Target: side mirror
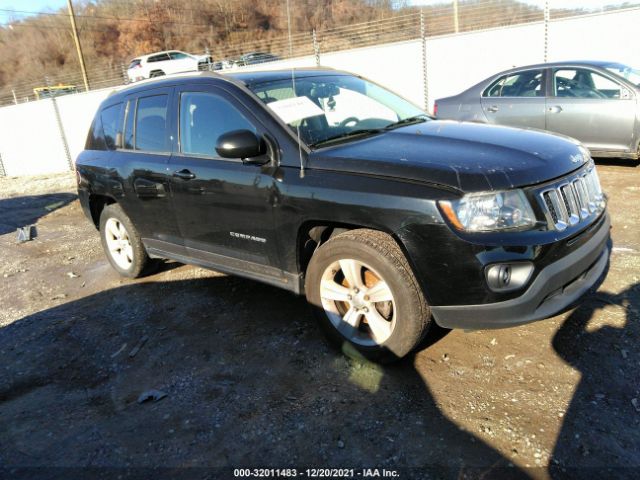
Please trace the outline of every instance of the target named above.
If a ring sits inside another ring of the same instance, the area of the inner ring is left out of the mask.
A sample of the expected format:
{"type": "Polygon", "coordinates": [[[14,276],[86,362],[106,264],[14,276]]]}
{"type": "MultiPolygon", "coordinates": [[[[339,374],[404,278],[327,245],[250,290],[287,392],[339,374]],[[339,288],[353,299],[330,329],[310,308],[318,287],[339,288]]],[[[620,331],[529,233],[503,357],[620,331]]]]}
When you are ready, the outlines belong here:
{"type": "Polygon", "coordinates": [[[218,154],[223,158],[246,159],[259,156],[263,153],[262,142],[255,133],[248,130],[234,130],[221,135],[217,141],[215,149],[218,154]]]}

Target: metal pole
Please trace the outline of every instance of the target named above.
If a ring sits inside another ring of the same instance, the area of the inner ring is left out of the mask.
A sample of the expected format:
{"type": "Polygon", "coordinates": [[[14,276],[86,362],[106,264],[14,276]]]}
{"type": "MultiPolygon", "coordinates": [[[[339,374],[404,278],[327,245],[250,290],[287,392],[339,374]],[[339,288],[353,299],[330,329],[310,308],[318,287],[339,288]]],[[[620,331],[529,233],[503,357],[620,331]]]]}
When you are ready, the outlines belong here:
{"type": "Polygon", "coordinates": [[[15,91],[15,90],[12,89],[11,91],[12,91],[14,102],[17,106],[18,103],[17,97],[15,91]]]}
{"type": "Polygon", "coordinates": [[[89,84],[85,65],[81,47],[76,25],[74,12],[71,0],[67,0],[67,2],[70,20],[75,43],[83,77],[86,92],[89,91],[89,84]]]}
{"type": "Polygon", "coordinates": [[[427,65],[426,26],[425,18],[423,8],[420,11],[420,29],[422,45],[422,52],[423,74],[423,85],[424,105],[425,111],[430,112],[429,103],[428,79],[427,70],[427,65]]]}
{"type": "Polygon", "coordinates": [[[546,63],[548,60],[548,33],[549,29],[550,15],[549,0],[545,0],[544,11],[544,62],[546,63]]]}
{"type": "Polygon", "coordinates": [[[458,4],[458,0],[453,0],[453,6],[454,26],[454,31],[456,34],[459,33],[459,19],[458,4]]]}
{"type": "Polygon", "coordinates": [[[7,176],[6,171],[3,164],[1,154],[0,157],[0,177],[5,176],[7,176]]]}
{"type": "Polygon", "coordinates": [[[286,0],[286,13],[287,17],[288,35],[289,53],[289,57],[293,57],[292,37],[291,28],[291,22],[290,7],[289,0],[286,0]]]}
{"type": "Polygon", "coordinates": [[[121,63],[120,65],[124,84],[128,84],[129,83],[129,79],[128,77],[126,68],[124,63],[121,63]]]}
{"type": "MultiPolygon", "coordinates": [[[[70,170],[73,171],[74,169],[74,165],[71,156],[60,113],[59,110],[56,99],[55,94],[51,93],[50,87],[49,91],[51,94],[51,99],[54,109],[55,116],[60,135],[68,165],[70,170]]],[[[45,76],[45,82],[47,86],[51,87],[50,81],[48,76],[45,76]]]]}
{"type": "Polygon", "coordinates": [[[315,56],[316,64],[318,66],[320,66],[320,49],[319,44],[317,40],[317,36],[315,28],[314,28],[312,32],[313,47],[315,56]]]}
{"type": "Polygon", "coordinates": [[[209,48],[208,45],[205,49],[205,53],[207,58],[207,69],[208,71],[212,71],[211,53],[209,48]]]}

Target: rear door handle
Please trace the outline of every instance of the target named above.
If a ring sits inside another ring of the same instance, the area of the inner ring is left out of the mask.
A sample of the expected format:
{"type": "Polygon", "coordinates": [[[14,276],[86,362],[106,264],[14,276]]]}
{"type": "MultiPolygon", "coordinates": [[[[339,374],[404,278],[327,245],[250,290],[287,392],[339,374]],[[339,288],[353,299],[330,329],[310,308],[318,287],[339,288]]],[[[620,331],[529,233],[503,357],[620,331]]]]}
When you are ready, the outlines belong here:
{"type": "Polygon", "coordinates": [[[197,176],[187,169],[181,169],[183,170],[175,171],[173,174],[174,177],[176,177],[180,178],[184,180],[188,180],[196,178],[196,177],[197,176]]]}
{"type": "Polygon", "coordinates": [[[489,107],[488,106],[487,111],[494,113],[498,111],[499,110],[498,106],[494,106],[496,105],[489,107]]]}
{"type": "Polygon", "coordinates": [[[548,112],[553,113],[559,113],[563,110],[561,106],[552,106],[548,108],[548,112]]]}

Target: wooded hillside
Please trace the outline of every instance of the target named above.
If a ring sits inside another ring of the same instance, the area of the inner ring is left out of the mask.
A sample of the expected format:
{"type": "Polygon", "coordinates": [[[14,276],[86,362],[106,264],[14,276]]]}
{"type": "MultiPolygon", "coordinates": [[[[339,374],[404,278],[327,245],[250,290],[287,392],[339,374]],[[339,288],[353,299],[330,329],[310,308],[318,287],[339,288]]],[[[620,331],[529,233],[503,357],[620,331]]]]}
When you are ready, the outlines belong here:
{"type": "MultiPolygon", "coordinates": [[[[240,45],[249,41],[283,38],[288,34],[286,3],[282,0],[103,0],[90,2],[74,0],[74,6],[83,50],[88,70],[117,66],[135,56],[165,49],[180,49],[188,52],[203,53],[208,47],[215,58],[221,58],[229,44],[240,45]]],[[[79,67],[66,8],[6,23],[0,29],[0,88],[35,80],[42,81],[44,73],[64,79],[65,73],[75,74],[79,67]]],[[[290,15],[293,33],[329,28],[388,17],[397,14],[401,2],[390,0],[290,0],[290,15]]]]}
{"type": "MultiPolygon", "coordinates": [[[[288,33],[291,18],[291,34],[296,47],[290,51],[294,55],[313,54],[311,31],[316,29],[324,51],[416,38],[420,35],[419,9],[409,5],[407,0],[289,0],[290,12],[284,0],[73,0],[81,44],[92,88],[116,84],[122,80],[122,66],[135,56],[167,49],[178,49],[193,53],[204,53],[207,49],[215,60],[233,58],[251,51],[263,51],[285,56],[289,54],[288,33]]],[[[67,8],[24,17],[25,12],[0,9],[4,22],[0,26],[0,103],[7,103],[15,92],[20,102],[28,98],[34,87],[44,85],[44,76],[48,75],[52,83],[82,84],[79,63],[73,40],[67,8]]],[[[438,35],[468,30],[542,20],[543,12],[541,8],[516,0],[459,0],[458,15],[454,19],[453,2],[445,1],[424,8],[427,35],[438,35]]],[[[569,14],[573,11],[552,11],[555,16],[569,14]]]]}

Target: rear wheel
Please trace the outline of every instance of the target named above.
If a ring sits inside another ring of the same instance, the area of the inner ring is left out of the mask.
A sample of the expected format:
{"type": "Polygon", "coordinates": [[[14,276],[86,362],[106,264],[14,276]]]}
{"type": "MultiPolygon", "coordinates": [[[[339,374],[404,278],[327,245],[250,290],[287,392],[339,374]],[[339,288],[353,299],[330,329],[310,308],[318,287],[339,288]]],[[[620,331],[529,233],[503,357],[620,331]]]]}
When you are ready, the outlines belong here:
{"type": "Polygon", "coordinates": [[[307,296],[321,325],[331,340],[347,352],[354,349],[369,359],[384,362],[396,360],[408,354],[422,340],[430,322],[430,310],[416,279],[401,250],[391,237],[379,231],[360,229],[338,234],[320,247],[312,258],[308,267],[305,287],[307,296]]]}
{"type": "Polygon", "coordinates": [[[102,245],[108,259],[114,269],[122,276],[133,278],[139,277],[150,261],[139,236],[131,221],[118,204],[106,205],[100,216],[100,232],[102,245]]]}

